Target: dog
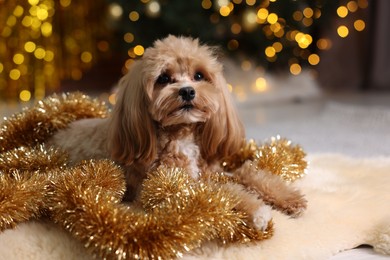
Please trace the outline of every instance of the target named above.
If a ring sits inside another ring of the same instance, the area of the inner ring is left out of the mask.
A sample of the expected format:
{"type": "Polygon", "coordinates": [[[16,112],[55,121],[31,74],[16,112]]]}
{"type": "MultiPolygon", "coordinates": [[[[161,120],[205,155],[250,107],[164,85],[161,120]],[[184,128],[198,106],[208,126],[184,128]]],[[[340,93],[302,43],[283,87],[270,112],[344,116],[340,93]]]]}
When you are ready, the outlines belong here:
{"type": "MultiPolygon", "coordinates": [[[[200,179],[200,173],[221,171],[221,161],[235,153],[242,147],[245,141],[245,132],[236,110],[225,79],[223,75],[223,65],[219,62],[216,48],[199,43],[199,40],[187,37],[169,36],[161,40],[157,40],[152,47],[146,49],[143,57],[135,61],[128,73],[120,80],[116,103],[109,118],[105,119],[85,119],[71,123],[68,128],[58,131],[47,143],[61,148],[69,153],[71,162],[76,163],[81,160],[95,158],[109,158],[122,165],[125,170],[128,192],[126,196],[128,200],[135,200],[140,192],[142,182],[146,177],[148,172],[162,165],[174,166],[184,168],[194,180],[200,179]]],[[[224,184],[243,201],[236,207],[248,213],[255,228],[265,229],[271,217],[270,205],[292,216],[299,216],[306,207],[306,201],[301,193],[285,184],[279,177],[267,172],[258,173],[250,163],[246,163],[232,173],[239,183],[224,184]]]]}

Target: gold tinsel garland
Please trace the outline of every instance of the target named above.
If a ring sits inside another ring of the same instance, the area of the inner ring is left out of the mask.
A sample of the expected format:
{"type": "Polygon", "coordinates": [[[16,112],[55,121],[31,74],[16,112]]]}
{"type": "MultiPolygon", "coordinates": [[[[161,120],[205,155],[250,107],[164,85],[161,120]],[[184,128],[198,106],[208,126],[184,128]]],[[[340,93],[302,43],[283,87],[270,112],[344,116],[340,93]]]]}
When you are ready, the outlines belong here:
{"type": "MultiPolygon", "coordinates": [[[[108,111],[99,103],[90,99],[84,95],[78,93],[67,95],[50,97],[29,110],[25,110],[5,121],[0,128],[0,230],[13,227],[18,223],[39,216],[43,211],[48,212],[53,220],[67,230],[78,239],[97,256],[110,259],[138,258],[145,259],[162,259],[173,258],[200,246],[204,242],[217,239],[223,243],[256,241],[266,239],[272,236],[273,226],[271,221],[264,232],[253,229],[249,224],[248,216],[243,212],[234,209],[241,199],[234,196],[220,184],[235,181],[224,173],[216,173],[209,177],[205,176],[198,181],[192,180],[185,171],[179,168],[162,167],[150,173],[144,183],[140,203],[142,207],[120,203],[125,190],[125,181],[121,169],[112,162],[105,160],[84,162],[72,168],[66,166],[66,155],[54,149],[45,147],[42,142],[57,130],[64,127],[71,121],[88,117],[105,117],[108,111]]],[[[280,175],[287,180],[292,180],[303,176],[306,165],[303,150],[280,138],[260,147],[252,141],[246,144],[236,156],[228,159],[223,163],[226,169],[237,167],[247,160],[251,160],[257,167],[280,175]]]]}
{"type": "Polygon", "coordinates": [[[260,146],[253,140],[247,141],[237,154],[225,159],[222,165],[226,171],[230,171],[236,169],[242,165],[245,161],[250,160],[256,165],[258,169],[269,171],[269,172],[280,176],[286,181],[294,181],[304,176],[306,172],[308,164],[305,158],[306,155],[302,148],[298,145],[293,145],[291,141],[279,136],[270,138],[272,139],[260,146]]]}
{"type": "Polygon", "coordinates": [[[0,152],[5,152],[21,146],[34,146],[42,143],[57,130],[64,128],[71,122],[83,118],[103,118],[107,116],[108,111],[104,103],[91,98],[79,92],[75,92],[68,95],[53,95],[39,102],[33,107],[22,112],[5,119],[0,128],[0,152]]]}

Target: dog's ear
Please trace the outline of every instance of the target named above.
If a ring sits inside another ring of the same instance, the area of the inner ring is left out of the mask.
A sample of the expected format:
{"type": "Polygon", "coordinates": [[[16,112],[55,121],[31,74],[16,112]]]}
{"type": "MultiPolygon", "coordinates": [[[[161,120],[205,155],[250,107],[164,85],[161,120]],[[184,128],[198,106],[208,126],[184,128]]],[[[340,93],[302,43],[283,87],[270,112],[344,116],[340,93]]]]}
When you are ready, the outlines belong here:
{"type": "Polygon", "coordinates": [[[201,129],[201,148],[203,156],[209,161],[217,159],[222,159],[231,155],[239,151],[243,144],[245,137],[245,131],[237,112],[230,93],[229,92],[225,79],[221,73],[216,73],[214,81],[217,87],[221,90],[220,101],[220,107],[217,113],[212,116],[205,124],[203,129],[201,129]]]}
{"type": "Polygon", "coordinates": [[[128,165],[135,163],[145,165],[150,164],[155,157],[156,153],[156,132],[153,120],[148,112],[148,104],[151,102],[147,92],[147,83],[143,74],[143,65],[141,60],[134,63],[130,71],[119,82],[120,88],[117,101],[114,108],[110,119],[108,143],[110,152],[113,159],[123,164],[128,165]]]}

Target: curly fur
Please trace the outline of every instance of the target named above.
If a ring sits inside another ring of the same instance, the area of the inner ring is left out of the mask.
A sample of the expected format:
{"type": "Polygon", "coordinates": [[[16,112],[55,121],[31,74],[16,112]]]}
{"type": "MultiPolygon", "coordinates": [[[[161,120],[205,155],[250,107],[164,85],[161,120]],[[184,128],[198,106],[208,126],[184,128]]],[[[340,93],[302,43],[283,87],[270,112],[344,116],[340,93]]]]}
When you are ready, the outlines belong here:
{"type": "MultiPolygon", "coordinates": [[[[128,74],[120,80],[120,88],[116,104],[110,118],[104,119],[85,120],[73,123],[69,128],[58,132],[49,142],[68,151],[73,161],[95,157],[109,157],[125,167],[128,186],[128,199],[135,199],[141,187],[141,183],[149,171],[161,165],[182,167],[196,180],[200,172],[205,173],[222,170],[219,165],[222,159],[239,151],[245,141],[245,132],[232,101],[223,74],[223,66],[219,62],[214,48],[202,44],[192,38],[169,36],[165,39],[156,41],[152,47],[146,49],[143,57],[134,63],[128,74]]],[[[299,215],[306,206],[306,201],[301,194],[270,174],[255,173],[256,169],[245,166],[233,173],[240,184],[234,185],[229,184],[229,189],[243,200],[240,207],[252,217],[254,225],[258,228],[263,229],[271,216],[263,201],[293,216],[299,215]]]]}

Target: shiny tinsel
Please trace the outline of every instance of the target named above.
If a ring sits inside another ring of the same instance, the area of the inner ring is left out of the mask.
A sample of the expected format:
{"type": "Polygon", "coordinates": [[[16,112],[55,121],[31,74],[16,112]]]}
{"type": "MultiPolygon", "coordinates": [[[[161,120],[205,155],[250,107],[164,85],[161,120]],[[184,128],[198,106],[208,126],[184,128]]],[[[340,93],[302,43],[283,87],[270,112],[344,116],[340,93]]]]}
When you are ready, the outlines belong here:
{"type": "Polygon", "coordinates": [[[53,168],[65,166],[67,161],[67,156],[65,153],[55,149],[52,147],[47,148],[43,143],[34,147],[28,147],[22,146],[18,148],[13,149],[6,152],[0,153],[0,172],[6,172],[11,170],[36,171],[46,171],[53,168]]]}
{"type": "Polygon", "coordinates": [[[0,230],[14,227],[19,223],[40,216],[41,212],[45,210],[48,205],[47,195],[50,185],[50,181],[53,177],[50,171],[54,169],[58,169],[65,166],[67,158],[65,154],[52,148],[47,148],[43,145],[39,145],[33,148],[25,147],[20,147],[0,154],[0,230]]]}
{"type": "Polygon", "coordinates": [[[278,136],[270,138],[271,140],[261,145],[256,144],[252,139],[245,143],[238,153],[226,159],[222,162],[222,165],[226,171],[230,171],[236,169],[248,160],[253,161],[259,169],[268,171],[272,173],[280,176],[287,181],[294,181],[304,176],[306,172],[308,164],[305,158],[306,155],[302,148],[298,145],[293,145],[290,140],[278,136]]]}
{"type": "Polygon", "coordinates": [[[108,162],[90,162],[57,174],[58,178],[54,183],[53,191],[51,197],[51,211],[55,222],[60,224],[72,234],[79,239],[99,257],[110,259],[168,259],[180,256],[203,243],[217,238],[224,242],[260,240],[272,236],[272,222],[265,232],[257,231],[249,227],[246,223],[245,213],[232,210],[239,200],[226,191],[214,185],[207,185],[203,183],[197,183],[188,177],[187,173],[178,168],[161,168],[150,174],[144,185],[141,203],[146,211],[122,204],[118,200],[123,190],[124,181],[120,170],[108,162]],[[121,192],[113,194],[116,190],[121,192]]]}
{"type": "Polygon", "coordinates": [[[40,216],[42,210],[47,203],[45,196],[49,186],[49,182],[47,176],[39,174],[31,174],[24,172],[14,171],[6,175],[0,172],[0,232],[6,229],[15,227],[18,223],[40,216]]]}
{"type": "Polygon", "coordinates": [[[98,118],[107,117],[107,108],[103,103],[93,99],[81,93],[77,92],[66,95],[54,95],[38,102],[34,107],[27,109],[4,120],[0,126],[0,153],[22,146],[34,146],[43,142],[57,130],[66,127],[69,123],[78,119],[100,117],[98,118]]]}
{"type": "Polygon", "coordinates": [[[307,165],[307,161],[305,159],[306,155],[302,148],[298,145],[293,145],[291,141],[278,136],[273,138],[267,143],[266,143],[257,149],[254,162],[259,169],[266,170],[274,174],[281,176],[284,180],[289,181],[294,181],[302,177],[306,174],[307,165]]]}

